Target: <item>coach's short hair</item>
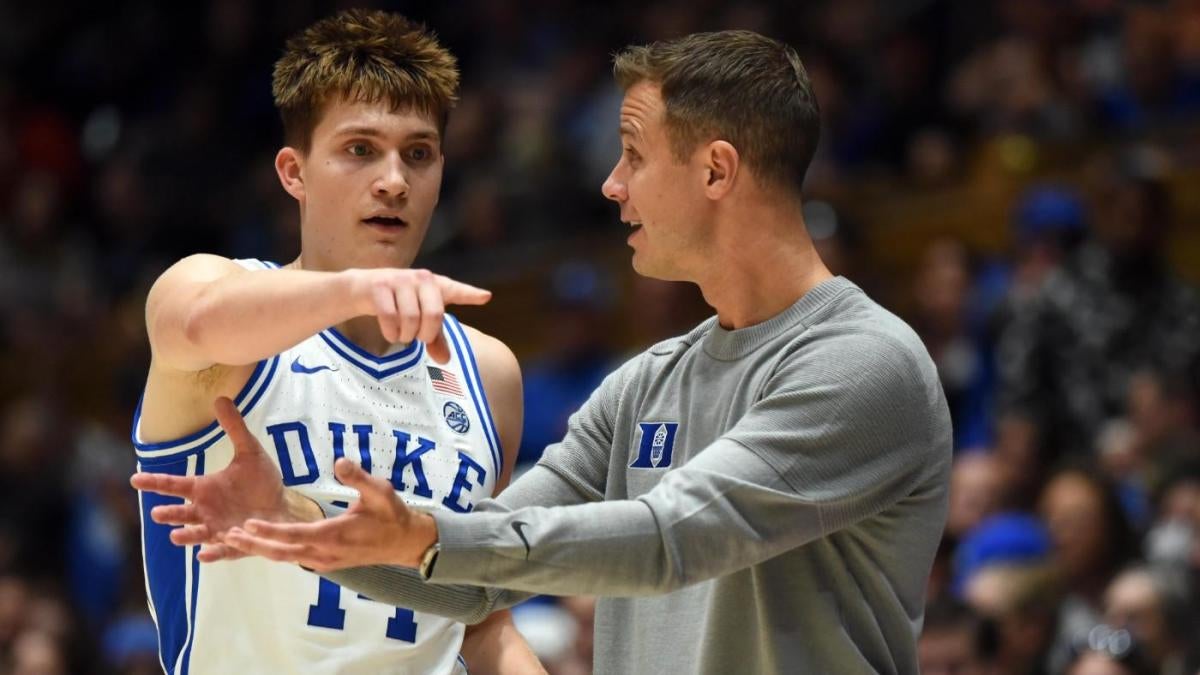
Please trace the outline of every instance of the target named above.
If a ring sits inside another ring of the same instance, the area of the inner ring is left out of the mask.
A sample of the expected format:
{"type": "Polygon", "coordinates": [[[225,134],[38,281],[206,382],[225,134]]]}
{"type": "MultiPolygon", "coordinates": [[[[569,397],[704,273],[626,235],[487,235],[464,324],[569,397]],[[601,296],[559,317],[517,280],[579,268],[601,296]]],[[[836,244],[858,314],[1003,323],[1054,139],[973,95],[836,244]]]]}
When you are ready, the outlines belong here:
{"type": "Polygon", "coordinates": [[[386,101],[395,109],[409,109],[432,115],[443,132],[450,110],[457,100],[459,73],[456,60],[425,27],[398,14],[374,10],[350,9],[316,22],[287,41],[284,53],[274,66],[272,92],[282,119],[285,142],[304,151],[309,149],[312,133],[319,122],[326,104],[337,99],[368,102],[386,101]]]}
{"type": "Polygon", "coordinates": [[[798,193],[819,141],[820,124],[818,104],[807,73],[794,49],[783,43],[750,31],[733,30],[689,35],[676,40],[629,47],[614,58],[614,75],[624,91],[645,80],[659,85],[666,108],[665,123],[675,159],[684,162],[700,143],[719,139],[731,143],[758,178],[778,184],[798,193]]]}

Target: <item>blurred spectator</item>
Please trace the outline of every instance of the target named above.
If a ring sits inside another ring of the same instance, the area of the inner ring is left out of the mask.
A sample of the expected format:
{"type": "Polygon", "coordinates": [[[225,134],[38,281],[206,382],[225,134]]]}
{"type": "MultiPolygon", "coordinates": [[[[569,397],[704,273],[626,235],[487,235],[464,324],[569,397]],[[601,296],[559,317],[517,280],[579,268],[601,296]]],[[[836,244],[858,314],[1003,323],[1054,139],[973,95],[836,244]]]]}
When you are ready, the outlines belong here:
{"type": "Polygon", "coordinates": [[[1053,643],[1056,608],[1060,599],[1058,578],[1048,566],[1036,564],[1013,565],[996,564],[984,568],[972,578],[966,593],[966,602],[977,614],[985,619],[995,632],[996,646],[991,671],[999,675],[1040,675],[1060,672],[1068,654],[1055,654],[1053,643]]]}
{"type": "Polygon", "coordinates": [[[1195,658],[1196,646],[1192,643],[1197,629],[1194,613],[1188,605],[1191,596],[1186,577],[1177,570],[1139,566],[1124,571],[1113,580],[1105,594],[1105,621],[1108,625],[1125,628],[1141,646],[1144,659],[1152,672],[1162,675],[1183,675],[1195,673],[1200,664],[1186,662],[1187,650],[1190,646],[1195,658]]]}
{"type": "Polygon", "coordinates": [[[947,535],[957,541],[980,523],[996,513],[1003,506],[1003,475],[994,456],[988,452],[963,452],[955,459],[951,476],[948,518],[946,528],[947,535]]]}
{"type": "Polygon", "coordinates": [[[1053,186],[1040,186],[1028,190],[1019,200],[1014,210],[1013,231],[1015,242],[1011,275],[1006,292],[1007,313],[1017,313],[1037,296],[1048,277],[1060,268],[1065,258],[1073,251],[1086,234],[1084,208],[1078,197],[1070,189],[1053,186]]]}
{"type": "Polygon", "coordinates": [[[0,419],[0,493],[6,496],[0,506],[0,531],[12,534],[16,545],[0,563],[25,574],[38,575],[53,575],[63,570],[63,534],[66,530],[66,501],[62,467],[66,464],[69,427],[61,422],[62,412],[48,395],[31,395],[7,405],[0,419]]]}
{"type": "Polygon", "coordinates": [[[912,323],[928,349],[935,363],[951,411],[956,449],[982,445],[988,440],[987,417],[990,406],[990,375],[977,333],[969,322],[968,302],[971,285],[971,273],[967,250],[961,242],[950,240],[937,240],[929,245],[923,254],[914,285],[913,295],[916,305],[912,323]]]}
{"type": "Polygon", "coordinates": [[[13,646],[13,658],[12,675],[66,675],[69,671],[62,647],[54,637],[42,631],[28,630],[19,635],[13,646]]]}
{"type": "Polygon", "coordinates": [[[1186,373],[1172,373],[1159,369],[1149,369],[1136,372],[1131,378],[1128,391],[1128,416],[1132,433],[1131,450],[1142,472],[1142,487],[1151,493],[1156,492],[1164,481],[1183,465],[1200,460],[1200,430],[1197,426],[1197,401],[1194,386],[1186,373]]]}
{"type": "Polygon", "coordinates": [[[1068,648],[1075,637],[1098,623],[1103,609],[1103,594],[1113,576],[1138,552],[1136,536],[1129,525],[1114,486],[1095,470],[1069,467],[1057,473],[1045,487],[1040,502],[1040,511],[1049,529],[1053,543],[1053,561],[1062,581],[1064,596],[1059,612],[1055,649],[1060,652],[1068,648]]]}
{"type": "Polygon", "coordinates": [[[985,667],[984,641],[982,625],[978,618],[967,607],[949,601],[927,605],[921,636],[918,641],[918,660],[920,672],[924,675],[984,675],[987,671],[985,667]]]}
{"type": "Polygon", "coordinates": [[[1021,514],[1007,513],[992,517],[980,523],[963,537],[957,548],[953,587],[955,596],[962,598],[969,594],[976,575],[989,568],[1040,565],[1046,562],[1051,551],[1051,538],[1042,523],[1031,516],[1021,514]]]}
{"type": "Polygon", "coordinates": [[[123,615],[114,620],[101,638],[102,653],[107,666],[123,675],[149,675],[162,671],[158,654],[158,635],[154,623],[143,613],[123,615]]]}
{"type": "Polygon", "coordinates": [[[1183,373],[1196,373],[1200,363],[1200,294],[1174,277],[1164,261],[1164,245],[1169,226],[1169,205],[1161,156],[1147,149],[1137,149],[1121,157],[1120,164],[1107,177],[1098,196],[1096,239],[1080,248],[1067,265],[1047,279],[1036,301],[1015,315],[1000,344],[999,355],[1006,404],[1033,416],[1049,435],[1049,444],[1074,453],[1088,453],[1102,422],[1123,408],[1131,374],[1142,367],[1153,366],[1183,373]]]}
{"type": "Polygon", "coordinates": [[[524,365],[525,421],[518,464],[527,464],[537,461],[547,445],[557,442],[565,435],[568,417],[575,412],[616,365],[615,356],[606,342],[603,326],[608,323],[614,294],[610,279],[597,266],[576,261],[563,263],[555,269],[547,299],[546,325],[553,328],[554,338],[549,342],[551,350],[544,358],[524,365]]]}
{"type": "Polygon", "coordinates": [[[994,444],[992,452],[996,459],[1007,507],[1019,510],[1033,510],[1046,478],[1046,471],[1052,460],[1043,443],[1043,432],[1029,416],[1015,411],[1009,411],[1000,416],[997,422],[994,444]]]}
{"type": "Polygon", "coordinates": [[[1129,631],[1119,628],[1114,629],[1106,625],[1097,625],[1079,636],[1073,645],[1074,657],[1066,671],[1068,675],[1152,675],[1157,672],[1145,659],[1139,645],[1129,631]]]}

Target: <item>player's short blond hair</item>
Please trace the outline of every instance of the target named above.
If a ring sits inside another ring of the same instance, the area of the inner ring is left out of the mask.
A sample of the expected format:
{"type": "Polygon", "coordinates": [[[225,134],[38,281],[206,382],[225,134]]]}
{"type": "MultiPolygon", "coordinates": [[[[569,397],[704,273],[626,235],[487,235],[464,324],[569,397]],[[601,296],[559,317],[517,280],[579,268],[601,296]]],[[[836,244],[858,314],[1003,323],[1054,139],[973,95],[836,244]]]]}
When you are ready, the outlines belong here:
{"type": "Polygon", "coordinates": [[[443,132],[449,112],[457,100],[459,73],[456,60],[425,27],[398,14],[374,10],[352,9],[318,21],[287,41],[284,53],[274,66],[272,92],[282,119],[285,143],[304,151],[309,149],[313,133],[328,102],[340,99],[357,102],[388,102],[395,110],[412,110],[431,115],[443,132]]]}
{"type": "Polygon", "coordinates": [[[727,31],[693,34],[674,40],[627,48],[614,57],[614,73],[619,85],[626,90],[644,80],[659,85],[666,110],[664,122],[675,160],[684,162],[700,144],[720,139],[732,143],[748,167],[761,178],[798,193],[819,141],[820,113],[810,79],[795,50],[781,42],[746,30],[727,31]]]}

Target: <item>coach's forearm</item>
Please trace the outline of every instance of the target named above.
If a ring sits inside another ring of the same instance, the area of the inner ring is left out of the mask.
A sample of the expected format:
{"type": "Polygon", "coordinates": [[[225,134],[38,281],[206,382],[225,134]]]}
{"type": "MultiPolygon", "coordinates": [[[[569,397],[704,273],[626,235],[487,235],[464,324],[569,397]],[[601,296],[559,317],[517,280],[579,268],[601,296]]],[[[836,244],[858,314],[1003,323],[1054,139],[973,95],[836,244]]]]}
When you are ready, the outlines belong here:
{"type": "Polygon", "coordinates": [[[476,584],[544,594],[625,597],[663,594],[748,567],[821,536],[821,503],[794,493],[771,466],[745,447],[720,440],[686,466],[667,473],[656,488],[638,498],[553,507],[527,506],[511,510],[463,514],[435,511],[441,552],[430,578],[431,584],[476,584]]]}
{"type": "Polygon", "coordinates": [[[232,365],[249,364],[281,352],[326,328],[361,314],[353,295],[356,270],[325,272],[297,270],[278,270],[269,272],[230,275],[211,282],[201,289],[184,318],[183,335],[200,357],[213,363],[232,365]]]}
{"type": "Polygon", "coordinates": [[[338,584],[379,602],[407,608],[444,617],[470,625],[484,621],[494,611],[510,607],[530,597],[534,594],[471,585],[427,584],[416,569],[393,566],[376,565],[376,566],[349,568],[321,575],[338,584]]]}

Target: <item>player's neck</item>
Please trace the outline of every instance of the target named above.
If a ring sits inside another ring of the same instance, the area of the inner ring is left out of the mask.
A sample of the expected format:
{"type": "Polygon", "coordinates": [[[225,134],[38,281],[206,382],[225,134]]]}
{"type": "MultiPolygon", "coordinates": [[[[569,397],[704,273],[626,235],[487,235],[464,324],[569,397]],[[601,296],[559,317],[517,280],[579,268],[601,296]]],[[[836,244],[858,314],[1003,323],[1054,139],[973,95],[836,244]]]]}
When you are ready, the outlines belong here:
{"type": "Polygon", "coordinates": [[[385,355],[393,346],[382,334],[375,316],[359,316],[341,323],[334,327],[357,346],[370,353],[379,356],[385,355]]]}
{"type": "Polygon", "coordinates": [[[698,283],[707,303],[717,311],[720,324],[726,329],[738,329],[762,323],[784,311],[817,285],[833,276],[820,258],[807,234],[803,220],[798,214],[769,213],[765,210],[752,219],[744,219],[719,233],[715,253],[698,283]]]}

